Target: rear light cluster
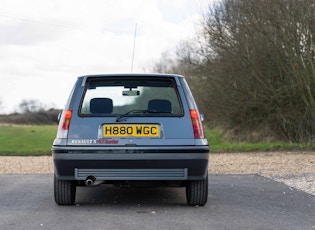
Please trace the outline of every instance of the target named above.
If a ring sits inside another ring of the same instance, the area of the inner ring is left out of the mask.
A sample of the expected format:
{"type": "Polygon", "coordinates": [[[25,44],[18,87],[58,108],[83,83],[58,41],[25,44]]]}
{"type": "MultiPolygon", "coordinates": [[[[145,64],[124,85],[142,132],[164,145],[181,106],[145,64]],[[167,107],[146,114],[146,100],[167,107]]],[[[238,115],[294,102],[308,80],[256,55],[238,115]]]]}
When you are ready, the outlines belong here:
{"type": "Polygon", "coordinates": [[[202,125],[201,120],[199,114],[200,113],[196,110],[190,110],[190,114],[192,122],[193,129],[194,133],[194,138],[196,139],[200,139],[204,138],[204,134],[202,125]]]}
{"type": "Polygon", "coordinates": [[[69,110],[65,111],[65,114],[63,120],[61,129],[64,130],[69,130],[71,118],[72,116],[72,110],[69,110]]]}
{"type": "Polygon", "coordinates": [[[57,138],[67,138],[68,134],[69,126],[70,128],[70,123],[72,115],[72,110],[66,110],[62,116],[61,119],[62,119],[60,125],[59,123],[59,128],[57,134],[57,138]]]}

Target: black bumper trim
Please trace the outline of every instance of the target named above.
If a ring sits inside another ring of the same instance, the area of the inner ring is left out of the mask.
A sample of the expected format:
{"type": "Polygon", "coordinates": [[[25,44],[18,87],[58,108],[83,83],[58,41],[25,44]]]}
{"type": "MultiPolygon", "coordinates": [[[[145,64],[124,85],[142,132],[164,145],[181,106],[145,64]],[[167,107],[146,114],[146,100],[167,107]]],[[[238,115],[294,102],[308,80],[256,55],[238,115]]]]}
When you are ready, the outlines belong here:
{"type": "Polygon", "coordinates": [[[189,149],[185,148],[181,149],[149,149],[145,148],[141,149],[141,148],[137,149],[125,148],[116,148],[108,149],[104,150],[104,149],[100,150],[96,149],[76,149],[78,148],[73,149],[69,148],[65,149],[53,149],[52,152],[53,154],[57,154],[61,153],[62,154],[66,153],[71,154],[101,154],[122,153],[131,153],[135,154],[140,153],[140,154],[151,153],[193,153],[191,154],[198,153],[209,153],[209,148],[205,147],[207,148],[200,148],[196,149],[196,148],[189,149]]]}

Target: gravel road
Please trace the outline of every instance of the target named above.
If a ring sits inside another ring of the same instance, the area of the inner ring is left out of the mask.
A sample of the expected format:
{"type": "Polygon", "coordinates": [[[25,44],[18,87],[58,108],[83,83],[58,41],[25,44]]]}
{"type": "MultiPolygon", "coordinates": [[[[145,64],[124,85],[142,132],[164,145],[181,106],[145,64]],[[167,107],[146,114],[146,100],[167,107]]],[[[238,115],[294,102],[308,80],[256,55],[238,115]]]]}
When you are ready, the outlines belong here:
{"type": "MultiPolygon", "coordinates": [[[[242,153],[211,153],[209,164],[209,174],[258,174],[286,184],[309,193],[310,194],[315,195],[315,152],[307,151],[296,151],[292,152],[264,152],[242,153]]],[[[53,173],[54,168],[52,158],[51,156],[29,157],[14,157],[0,156],[0,174],[42,174],[53,173]]]]}

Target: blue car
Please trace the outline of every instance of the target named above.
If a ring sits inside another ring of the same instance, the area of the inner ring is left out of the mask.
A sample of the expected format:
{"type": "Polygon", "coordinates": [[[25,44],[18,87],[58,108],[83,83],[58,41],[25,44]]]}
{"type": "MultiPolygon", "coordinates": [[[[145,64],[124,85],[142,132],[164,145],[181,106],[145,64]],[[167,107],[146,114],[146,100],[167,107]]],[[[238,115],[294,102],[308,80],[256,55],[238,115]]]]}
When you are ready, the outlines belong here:
{"type": "Polygon", "coordinates": [[[52,153],[55,167],[54,178],[54,190],[55,202],[59,205],[74,205],[77,186],[93,186],[105,184],[109,184],[120,187],[141,187],[178,186],[186,188],[186,196],[188,205],[206,205],[208,194],[208,170],[209,146],[204,134],[201,116],[185,78],[179,75],[167,74],[105,74],[103,75],[90,75],[78,77],[64,110],[61,114],[57,134],[52,147],[52,153]]]}

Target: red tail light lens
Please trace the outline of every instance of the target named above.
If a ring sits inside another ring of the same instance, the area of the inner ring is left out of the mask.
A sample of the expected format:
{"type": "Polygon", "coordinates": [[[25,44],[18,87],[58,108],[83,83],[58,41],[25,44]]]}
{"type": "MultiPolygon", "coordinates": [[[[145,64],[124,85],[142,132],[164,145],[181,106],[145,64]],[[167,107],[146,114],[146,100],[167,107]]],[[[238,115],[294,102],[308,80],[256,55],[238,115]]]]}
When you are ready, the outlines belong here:
{"type": "Polygon", "coordinates": [[[204,138],[204,134],[202,124],[200,119],[199,112],[196,110],[190,110],[190,114],[192,122],[192,124],[194,132],[194,138],[196,139],[200,139],[204,138]]]}
{"type": "Polygon", "coordinates": [[[72,110],[69,110],[65,111],[65,113],[62,126],[61,129],[64,130],[69,130],[71,118],[72,116],[72,110]]]}

